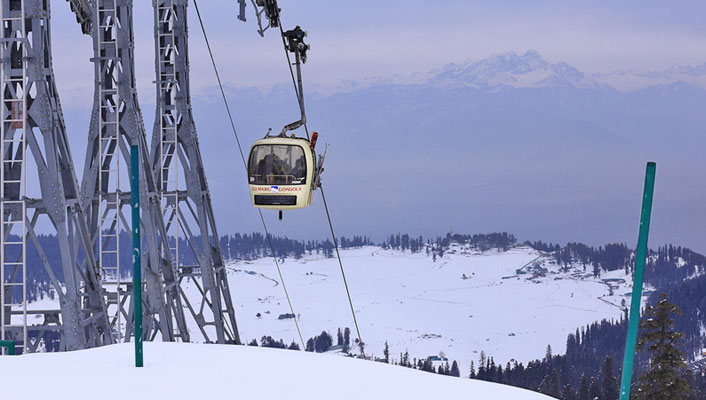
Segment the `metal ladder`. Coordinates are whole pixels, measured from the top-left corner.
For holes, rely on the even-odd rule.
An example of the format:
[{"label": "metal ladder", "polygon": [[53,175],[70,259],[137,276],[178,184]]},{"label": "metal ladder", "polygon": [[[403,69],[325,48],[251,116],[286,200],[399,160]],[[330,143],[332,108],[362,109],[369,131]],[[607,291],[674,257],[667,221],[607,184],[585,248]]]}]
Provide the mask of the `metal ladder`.
[{"label": "metal ladder", "polygon": [[117,62],[118,58],[117,29],[117,11],[115,1],[104,4],[96,2],[100,45],[105,51],[104,57],[109,60],[106,70],[100,72],[101,80],[98,86],[100,103],[98,120],[99,132],[100,169],[98,178],[99,194],[98,259],[102,280],[107,296],[107,304],[109,308],[109,322],[119,343],[122,341],[122,320],[120,302],[120,287],[121,283],[120,264],[120,234],[122,230],[120,188],[120,131],[119,118],[121,103],[118,88],[118,77]]},{"label": "metal ladder", "polygon": [[[160,156],[161,208],[165,223],[168,245],[173,263],[174,273],[177,277],[180,265],[179,250],[179,236],[182,230],[179,215],[179,177],[178,146],[178,125],[176,107],[176,91],[174,87],[178,84],[176,73],[176,52],[174,29],[161,29],[158,33],[159,50],[162,55],[159,59],[158,66],[158,73],[161,77],[160,88],[162,95],[170,100],[163,111],[159,124],[161,146],[160,147]],[[175,15],[172,1],[168,1],[158,8],[160,25],[168,24],[173,27]]]},{"label": "metal ladder", "polygon": [[[26,182],[26,147],[25,132],[28,127],[26,90],[28,86],[25,64],[27,59],[25,5],[23,0],[16,9],[9,4],[9,10],[0,7],[0,18],[3,27],[10,27],[19,20],[21,24],[21,32],[3,29],[0,56],[3,61],[0,93],[0,141],[2,145],[2,168],[0,168],[0,214],[2,218],[2,227],[0,236],[0,340],[14,340],[16,348],[24,350],[28,346],[27,319],[26,255],[27,225]],[[22,76],[16,76],[10,72],[14,68],[22,68]],[[16,65],[18,55],[21,55],[20,65]],[[11,98],[6,98],[6,92],[11,94]],[[4,33],[9,33],[10,37],[4,37]],[[5,126],[9,121],[9,131]],[[4,15],[8,10],[10,15]]]}]

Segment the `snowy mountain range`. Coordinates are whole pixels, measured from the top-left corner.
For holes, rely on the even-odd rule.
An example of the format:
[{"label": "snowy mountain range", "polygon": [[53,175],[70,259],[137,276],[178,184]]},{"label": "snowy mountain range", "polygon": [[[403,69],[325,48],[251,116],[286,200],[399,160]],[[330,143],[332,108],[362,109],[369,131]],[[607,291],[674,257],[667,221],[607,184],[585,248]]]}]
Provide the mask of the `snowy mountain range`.
[{"label": "snowy mountain range", "polygon": [[658,71],[618,70],[609,73],[601,74],[595,74],[591,77],[606,83],[622,91],[633,91],[654,86],[667,85],[680,82],[706,88],[706,62],[695,66],[689,66],[675,65],[664,70]]},{"label": "snowy mountain range", "polygon": [[[706,146],[706,66],[678,66],[655,72],[628,71],[591,75],[563,62],[549,62],[534,50],[520,54],[511,52],[410,74],[335,82],[331,84],[309,84],[305,67],[305,92],[309,128],[321,133],[319,144],[330,144],[324,180],[343,232],[385,235],[389,229],[435,236],[451,227],[471,227],[478,231],[511,231],[524,238],[592,243],[621,242],[633,239],[645,161],[658,161],[658,196],[652,237],[656,244],[679,243],[704,252],[703,205],[706,198],[706,186],[692,184],[703,180],[703,150]],[[223,233],[260,230],[260,221],[251,214],[245,176],[218,89],[212,87],[193,94],[193,109],[212,197]],[[245,148],[272,128],[275,132],[300,116],[290,83],[268,87],[226,87],[236,125]],[[294,237],[322,237],[327,234],[324,222],[312,225],[310,213],[301,212],[288,215],[291,224],[282,224],[279,234]],[[67,114],[77,169],[81,170],[85,144],[86,121],[87,115]],[[146,102],[142,106],[149,132],[154,108]],[[151,87],[140,94],[151,100]],[[321,213],[317,204],[311,212]]]},{"label": "snowy mountain range", "polygon": [[[624,93],[632,92],[650,87],[674,84],[680,82],[706,88],[706,63],[694,66],[675,65],[660,71],[620,70],[604,73],[587,74],[565,62],[550,63],[534,50],[529,50],[522,54],[511,51],[495,55],[479,60],[469,60],[459,63],[452,63],[429,71],[381,77],[373,77],[352,81],[342,81],[325,84],[314,84],[311,88],[312,92],[319,97],[377,86],[425,84],[438,85],[464,85],[484,90],[507,88],[544,88],[603,91],[617,90]],[[272,90],[263,86],[262,90]]]},{"label": "snowy mountain range", "polygon": [[526,88],[569,88],[598,90],[605,86],[564,62],[552,64],[543,59],[538,52],[531,50],[520,56],[514,52],[508,52],[475,62],[468,62],[460,64],[450,64],[432,72],[431,83],[444,82],[461,82],[482,89],[489,89],[501,87]]},{"label": "snowy mountain range", "polygon": [[[387,227],[410,232],[445,232],[450,226],[471,227],[479,231],[509,230],[524,238],[595,243],[631,240],[634,236],[634,209],[638,211],[645,161],[658,161],[660,191],[652,237],[655,243],[679,243],[703,251],[703,226],[697,223],[704,210],[698,206],[706,196],[706,186],[691,184],[702,179],[703,149],[706,145],[706,87],[678,80],[687,73],[700,76],[700,69],[676,68],[661,75],[660,84],[626,93],[567,64],[546,62],[536,51],[521,54],[507,53],[478,61],[449,65],[424,73],[305,87],[309,128],[321,133],[319,143],[330,143],[324,179],[333,202],[340,207],[339,222],[345,231],[385,235]],[[206,97],[195,96],[194,112],[203,148],[209,149],[205,162],[216,209],[231,210],[223,218],[224,233],[258,229],[259,220],[251,218],[246,187],[232,183],[246,181],[234,159],[238,157],[227,118],[215,90]],[[299,115],[290,84],[263,90],[259,88],[229,88],[227,92],[242,140],[247,144],[296,119]],[[299,227],[323,227],[304,234],[323,237],[325,224],[311,224],[308,213],[291,213],[291,224],[282,224],[280,235],[300,236]]]}]

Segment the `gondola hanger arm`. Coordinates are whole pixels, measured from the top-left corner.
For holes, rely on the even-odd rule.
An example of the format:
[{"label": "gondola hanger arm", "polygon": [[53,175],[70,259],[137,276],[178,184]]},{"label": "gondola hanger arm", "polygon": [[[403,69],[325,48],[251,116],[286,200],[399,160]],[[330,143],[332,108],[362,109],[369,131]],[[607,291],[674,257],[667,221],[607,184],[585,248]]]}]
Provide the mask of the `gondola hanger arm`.
[{"label": "gondola hanger arm", "polygon": [[82,31],[85,34],[90,35],[92,30],[93,14],[91,4],[88,0],[67,0],[69,3],[72,11],[76,16],[77,22],[81,25]]}]

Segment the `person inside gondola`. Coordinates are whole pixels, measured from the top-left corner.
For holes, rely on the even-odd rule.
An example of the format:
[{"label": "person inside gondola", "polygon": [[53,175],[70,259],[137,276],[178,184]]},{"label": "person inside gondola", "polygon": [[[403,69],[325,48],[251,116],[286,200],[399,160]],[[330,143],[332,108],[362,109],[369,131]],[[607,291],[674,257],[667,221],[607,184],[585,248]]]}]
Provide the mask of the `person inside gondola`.
[{"label": "person inside gondola", "polygon": [[306,183],[306,159],[303,153],[296,161],[294,166],[291,170],[291,174],[294,180],[302,184]]},{"label": "person inside gondola", "polygon": [[267,176],[268,184],[279,184],[283,177],[287,175],[288,169],[287,164],[276,155],[272,153],[265,156],[257,163],[257,175],[263,176]]}]

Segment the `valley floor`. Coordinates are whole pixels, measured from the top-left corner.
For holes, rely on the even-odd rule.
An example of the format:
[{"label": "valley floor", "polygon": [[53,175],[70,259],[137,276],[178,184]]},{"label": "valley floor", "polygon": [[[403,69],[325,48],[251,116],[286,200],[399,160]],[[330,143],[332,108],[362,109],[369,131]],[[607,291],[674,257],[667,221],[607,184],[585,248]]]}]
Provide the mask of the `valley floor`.
[{"label": "valley floor", "polygon": [[[444,256],[434,261],[431,255],[370,247],[344,250],[342,256],[367,353],[382,357],[385,341],[389,344],[391,356],[397,360],[404,351],[417,358],[444,353],[450,360],[457,359],[465,376],[470,360],[477,361],[482,350],[503,365],[512,359],[524,362],[544,356],[549,344],[557,354],[565,351],[567,335],[582,326],[606,318],[619,318],[623,311],[622,300],[629,302],[631,279],[620,270],[594,278],[591,266],[574,265],[563,271],[549,258],[533,249],[522,247],[501,251],[480,252],[461,246],[453,246]],[[281,260],[282,270],[305,340],[327,330],[336,338],[337,327],[350,327],[355,338],[354,327],[337,261],[314,255],[298,259]],[[289,342],[298,340],[293,319],[279,319],[280,315],[290,313],[272,258],[229,263],[229,276],[241,335],[244,340],[259,339],[265,334]]]},{"label": "valley floor", "polygon": [[[482,350],[502,365],[513,359],[522,362],[543,358],[549,344],[556,355],[565,352],[567,335],[580,327],[605,318],[619,318],[623,312],[623,301],[629,302],[632,278],[621,270],[594,277],[591,266],[573,265],[563,268],[555,264],[554,259],[528,247],[518,247],[505,251],[494,250],[482,252],[460,245],[452,245],[451,249],[436,259],[425,252],[413,254],[408,251],[388,250],[373,246],[342,250],[342,256],[367,355],[382,357],[385,341],[389,344],[391,358],[397,361],[406,350],[412,360],[441,354],[459,363],[461,374],[467,376],[470,361],[477,363]],[[357,338],[337,260],[313,253],[300,259],[288,258],[279,261],[305,341],[326,330],[332,334],[335,345],[337,328],[351,327],[351,340]],[[260,340],[265,335],[290,343],[299,341],[293,319],[280,317],[290,312],[276,268],[271,257],[250,261],[233,261],[228,264],[228,276],[242,341]],[[31,304],[34,309],[57,308],[56,300],[45,299]],[[197,300],[198,288],[186,279],[182,287],[190,298]],[[203,341],[196,324],[190,319],[191,340]]]}]

